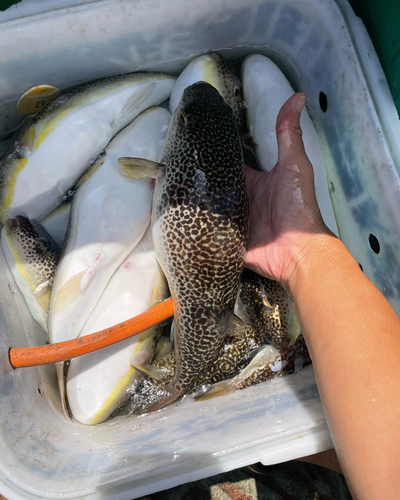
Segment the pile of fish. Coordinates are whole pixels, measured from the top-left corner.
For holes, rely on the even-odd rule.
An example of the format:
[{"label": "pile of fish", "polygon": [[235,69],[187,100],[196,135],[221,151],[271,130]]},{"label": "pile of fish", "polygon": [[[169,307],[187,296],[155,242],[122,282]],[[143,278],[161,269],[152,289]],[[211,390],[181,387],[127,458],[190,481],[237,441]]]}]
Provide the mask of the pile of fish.
[{"label": "pile of fish", "polygon": [[[173,327],[160,325],[115,345],[55,366],[65,415],[85,424],[101,423],[130,398],[132,410],[138,413],[160,409],[189,392],[199,399],[219,396],[303,367],[311,362],[291,300],[280,284],[244,269],[248,215],[243,151],[250,151],[244,140],[250,136],[256,166],[268,172],[277,161],[275,123],[279,109],[294,92],[284,75],[268,58],[256,54],[246,58],[242,66],[242,82],[218,54],[206,54],[193,60],[177,78],[163,74],[135,73],[95,81],[63,93],[40,112],[26,120],[11,149],[0,160],[0,214],[2,247],[11,271],[35,321],[47,332],[51,343],[87,335],[129,319],[171,295],[174,303]],[[317,198],[326,224],[337,233],[318,136],[306,111],[302,114],[305,147],[314,167]]]}]

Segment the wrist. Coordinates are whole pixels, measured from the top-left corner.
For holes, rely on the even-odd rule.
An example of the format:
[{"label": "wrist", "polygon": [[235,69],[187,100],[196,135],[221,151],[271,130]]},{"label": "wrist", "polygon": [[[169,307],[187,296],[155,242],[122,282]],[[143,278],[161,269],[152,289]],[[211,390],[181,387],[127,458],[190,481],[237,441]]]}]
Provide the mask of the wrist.
[{"label": "wrist", "polygon": [[313,283],[317,280],[321,280],[323,276],[327,276],[331,270],[333,270],[345,259],[350,257],[353,265],[357,265],[344,245],[332,232],[322,232],[309,236],[301,242],[294,251],[293,256],[285,271],[285,275],[282,283],[284,287],[292,297],[296,296],[302,284]]}]

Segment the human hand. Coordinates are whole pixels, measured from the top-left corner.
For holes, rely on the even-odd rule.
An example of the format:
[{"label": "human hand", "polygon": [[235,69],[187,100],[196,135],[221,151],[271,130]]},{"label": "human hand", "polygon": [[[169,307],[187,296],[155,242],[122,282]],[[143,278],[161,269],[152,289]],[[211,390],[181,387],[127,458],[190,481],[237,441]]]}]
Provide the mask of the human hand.
[{"label": "human hand", "polygon": [[300,125],[300,116],[306,100],[305,93],[296,93],[282,107],[277,118],[278,162],[271,171],[261,173],[246,167],[246,182],[250,208],[249,237],[245,266],[262,275],[281,282],[285,286],[288,282],[300,259],[304,257],[308,249],[315,241],[316,236],[322,234],[333,235],[324,224],[315,196],[313,168],[305,153]]}]

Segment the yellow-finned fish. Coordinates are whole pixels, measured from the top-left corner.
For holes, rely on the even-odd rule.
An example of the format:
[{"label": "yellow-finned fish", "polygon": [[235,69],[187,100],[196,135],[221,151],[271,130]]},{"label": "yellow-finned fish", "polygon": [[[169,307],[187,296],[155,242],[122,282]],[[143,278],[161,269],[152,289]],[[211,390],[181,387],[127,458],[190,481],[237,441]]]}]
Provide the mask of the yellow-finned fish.
[{"label": "yellow-finned fish", "polygon": [[3,225],[7,219],[20,215],[39,221],[61,203],[64,196],[93,162],[113,137],[145,109],[160,104],[170,96],[175,79],[167,75],[147,73],[132,73],[130,74],[101,79],[75,88],[63,94],[41,111],[29,119],[14,144],[0,159],[0,221]]},{"label": "yellow-finned fish", "polygon": [[114,272],[142,238],[150,222],[152,195],[152,185],[149,179],[130,180],[120,173],[118,159],[121,154],[140,154],[154,161],[160,157],[171,114],[163,108],[150,108],[143,113],[111,141],[98,165],[88,173],[88,178],[77,190],[76,194],[73,198],[67,239],[55,277],[49,316],[49,331],[52,342],[68,340],[78,336],[94,308]]}]

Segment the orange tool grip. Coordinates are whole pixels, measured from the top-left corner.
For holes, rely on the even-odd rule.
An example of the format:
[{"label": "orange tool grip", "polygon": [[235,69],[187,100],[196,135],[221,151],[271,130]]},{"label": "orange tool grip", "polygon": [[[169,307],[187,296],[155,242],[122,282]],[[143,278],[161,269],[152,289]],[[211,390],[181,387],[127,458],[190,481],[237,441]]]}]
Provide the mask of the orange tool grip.
[{"label": "orange tool grip", "polygon": [[135,317],[106,329],[86,336],[66,341],[43,346],[24,348],[9,348],[9,359],[13,368],[19,368],[49,364],[67,360],[79,356],[93,352],[122,341],[146,330],[169,318],[173,315],[173,305],[172,298],[168,298],[141,314]]}]

